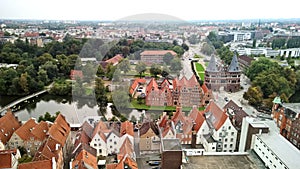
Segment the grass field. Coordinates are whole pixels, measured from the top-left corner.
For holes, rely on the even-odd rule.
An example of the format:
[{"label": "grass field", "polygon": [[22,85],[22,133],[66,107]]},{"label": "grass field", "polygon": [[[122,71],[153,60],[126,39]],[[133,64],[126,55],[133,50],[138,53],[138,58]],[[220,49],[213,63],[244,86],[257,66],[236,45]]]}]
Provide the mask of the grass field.
[{"label": "grass field", "polygon": [[[138,110],[150,110],[167,111],[172,111],[172,112],[176,111],[176,106],[148,106],[144,104],[139,104],[136,99],[133,99],[131,103],[131,107],[129,108],[134,108]],[[183,106],[182,111],[187,112],[188,112],[193,108],[189,107],[184,107]],[[204,107],[200,107],[199,110],[204,110]]]},{"label": "grass field", "polygon": [[195,63],[196,70],[202,81],[203,79],[204,81],[204,75],[205,71],[203,65],[202,65],[199,63]]}]

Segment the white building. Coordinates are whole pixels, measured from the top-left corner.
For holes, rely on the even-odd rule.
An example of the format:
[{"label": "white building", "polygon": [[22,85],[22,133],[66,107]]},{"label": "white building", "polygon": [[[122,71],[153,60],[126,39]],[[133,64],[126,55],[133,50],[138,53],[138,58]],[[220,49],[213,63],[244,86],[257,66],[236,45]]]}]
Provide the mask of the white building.
[{"label": "white building", "polygon": [[284,56],[286,58],[290,56],[291,57],[300,57],[300,48],[292,48],[288,49],[280,50],[279,53],[280,56]]},{"label": "white building", "polygon": [[96,133],[92,139],[90,143],[90,146],[97,150],[97,156],[107,156],[108,154],[107,150],[106,137],[104,134],[105,133],[99,132],[101,133]]}]

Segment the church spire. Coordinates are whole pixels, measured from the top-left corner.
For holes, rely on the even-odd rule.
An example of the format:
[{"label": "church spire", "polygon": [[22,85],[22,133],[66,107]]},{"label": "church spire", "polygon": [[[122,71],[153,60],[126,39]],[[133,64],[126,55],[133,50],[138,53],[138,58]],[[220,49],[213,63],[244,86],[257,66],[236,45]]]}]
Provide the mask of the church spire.
[{"label": "church spire", "polygon": [[206,69],[206,71],[211,72],[218,72],[217,66],[216,63],[215,57],[216,56],[212,55],[208,66]]},{"label": "church spire", "polygon": [[240,72],[238,61],[236,54],[234,54],[233,59],[232,57],[231,63],[229,67],[228,72]]}]

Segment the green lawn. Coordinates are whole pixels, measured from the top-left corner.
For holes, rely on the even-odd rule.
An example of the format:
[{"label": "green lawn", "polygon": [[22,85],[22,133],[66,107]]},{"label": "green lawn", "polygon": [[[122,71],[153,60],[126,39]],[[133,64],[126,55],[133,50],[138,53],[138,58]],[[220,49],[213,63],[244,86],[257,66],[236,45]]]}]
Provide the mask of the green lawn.
[{"label": "green lawn", "polygon": [[[151,109],[150,106],[148,106],[144,104],[139,104],[136,99],[132,99],[134,100],[131,102],[130,108],[134,108],[140,110],[149,110],[149,109],[152,110],[165,111],[174,111],[172,112],[176,111],[176,106],[151,106]],[[182,111],[187,112],[189,111],[193,108],[189,107],[183,107]],[[199,110],[204,110],[204,107],[200,107]]]},{"label": "green lawn", "polygon": [[195,63],[197,73],[198,72],[204,72],[205,71],[203,66],[199,63]]}]

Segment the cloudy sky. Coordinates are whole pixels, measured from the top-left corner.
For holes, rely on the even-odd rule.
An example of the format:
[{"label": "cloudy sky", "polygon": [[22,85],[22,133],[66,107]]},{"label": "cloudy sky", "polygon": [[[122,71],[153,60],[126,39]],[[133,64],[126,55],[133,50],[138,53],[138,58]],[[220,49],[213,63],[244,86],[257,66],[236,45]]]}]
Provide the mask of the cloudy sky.
[{"label": "cloudy sky", "polygon": [[300,2],[295,0],[273,1],[275,0],[252,0],[248,1],[234,0],[183,0],[179,1],[175,0],[107,0],[27,0],[0,0],[0,19],[35,19],[58,20],[116,20],[133,15],[147,13],[158,13],[170,15],[185,20],[215,20],[226,19],[260,19],[295,18],[300,18],[299,6]]}]

